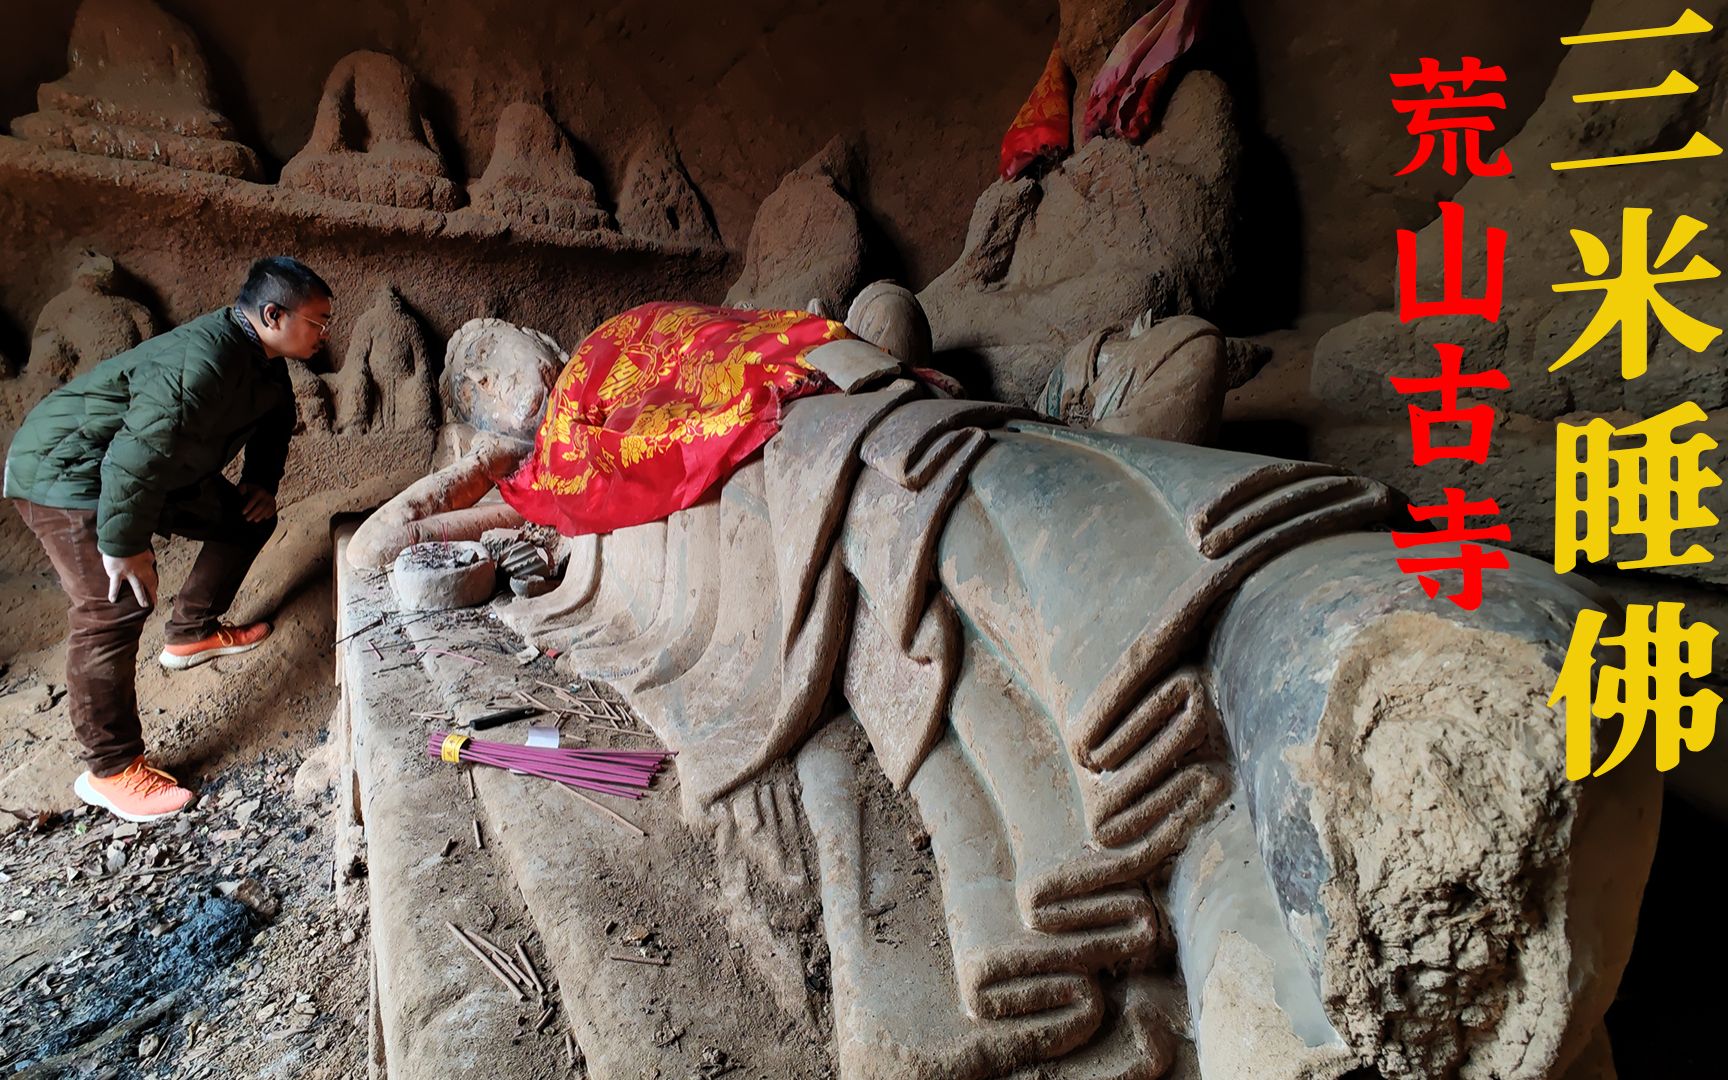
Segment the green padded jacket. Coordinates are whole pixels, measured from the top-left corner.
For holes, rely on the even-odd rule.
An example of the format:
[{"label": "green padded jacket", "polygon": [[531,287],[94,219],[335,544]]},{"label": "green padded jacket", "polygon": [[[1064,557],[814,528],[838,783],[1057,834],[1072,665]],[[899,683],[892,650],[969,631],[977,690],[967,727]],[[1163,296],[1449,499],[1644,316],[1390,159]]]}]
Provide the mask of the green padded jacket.
[{"label": "green padded jacket", "polygon": [[57,389],[34,406],[13,438],[4,466],[4,495],[48,507],[97,511],[98,548],[105,554],[122,558],[145,550],[168,513],[195,507],[201,515],[212,491],[210,482],[245,448],[241,481],[275,492],[282,476],[295,419],[294,398],[284,361],[268,358],[227,307],[199,317],[109,359]]}]

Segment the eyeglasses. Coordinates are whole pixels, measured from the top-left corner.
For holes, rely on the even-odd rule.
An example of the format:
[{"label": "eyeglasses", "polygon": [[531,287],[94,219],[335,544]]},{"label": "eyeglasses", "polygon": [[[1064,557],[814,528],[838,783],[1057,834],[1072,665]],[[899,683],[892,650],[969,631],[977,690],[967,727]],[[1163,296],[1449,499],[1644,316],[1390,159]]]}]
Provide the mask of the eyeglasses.
[{"label": "eyeglasses", "polygon": [[321,338],[327,339],[330,333],[329,326],[333,319],[329,319],[324,322],[320,322],[294,311],[285,312],[288,316],[298,318],[313,325],[319,329]]}]

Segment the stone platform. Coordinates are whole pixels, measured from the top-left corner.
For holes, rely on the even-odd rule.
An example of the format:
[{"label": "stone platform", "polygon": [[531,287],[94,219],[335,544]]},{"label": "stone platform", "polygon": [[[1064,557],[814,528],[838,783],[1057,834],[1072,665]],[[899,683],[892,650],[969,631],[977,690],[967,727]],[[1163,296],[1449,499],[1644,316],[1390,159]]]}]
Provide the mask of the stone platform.
[{"label": "stone platform", "polygon": [[[805,957],[796,955],[798,1007],[788,1012],[759,968],[776,946],[760,931],[729,929],[720,872],[679,819],[675,772],[641,802],[607,801],[644,834],[638,835],[550,782],[479,767],[472,774],[426,756],[427,733],[450,724],[413,714],[449,711],[465,718],[509,702],[517,689],[544,698],[552,693],[542,682],[566,683],[544,660],[524,666],[513,656],[523,645],[482,608],[427,616],[396,615],[386,576],[349,569],[337,540],[337,677],[342,686],[338,793],[359,833],[337,857],[338,869],[363,865],[370,879],[373,964],[373,1076],[402,1080],[459,1075],[526,1078],[568,1075],[564,1030],[573,1032],[591,1076],[818,1077],[834,1073],[825,1017],[824,957],[804,979]],[[536,1033],[540,1007],[514,998],[450,933],[446,921],[485,934],[507,950],[521,941],[557,998],[558,1012]],[[652,738],[565,724],[564,745],[654,746]],[[485,733],[492,739],[522,738],[520,722]],[[475,821],[486,846],[476,849]]]},{"label": "stone platform", "polygon": [[[495,1058],[520,1053],[527,1076],[557,1057],[537,1007],[493,982],[441,923],[465,925],[540,956],[592,1075],[1239,1080],[1574,1079],[1603,1062],[1599,1025],[1629,948],[1641,878],[1627,876],[1654,844],[1650,771],[1582,790],[1561,787],[1560,728],[1545,705],[1567,615],[1592,598],[1533,562],[1490,584],[1480,614],[1451,621],[1397,568],[1385,535],[1344,531],[1378,505],[1377,490],[1316,467],[1008,420],[998,406],[924,399],[893,388],[800,402],[769,447],[711,498],[668,519],[566,544],[562,581],[546,595],[458,613],[398,615],[358,533],[338,538],[339,652],[347,720],[341,737],[372,876],[378,1060],[393,1075],[513,1074]],[[657,738],[679,755],[674,773],[619,820],[547,782],[429,760],[428,737],[460,720],[525,702],[545,708],[569,691],[615,707],[564,726],[563,745],[642,746]],[[1461,898],[1469,911],[1436,924],[1427,914]]]}]

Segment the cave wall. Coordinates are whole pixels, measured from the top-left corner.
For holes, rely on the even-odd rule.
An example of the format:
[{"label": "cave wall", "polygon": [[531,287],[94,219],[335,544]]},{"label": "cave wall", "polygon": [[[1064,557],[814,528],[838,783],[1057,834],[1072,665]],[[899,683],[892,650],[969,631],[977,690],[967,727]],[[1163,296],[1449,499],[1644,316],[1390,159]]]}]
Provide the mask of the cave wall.
[{"label": "cave wall", "polygon": [[[579,141],[583,167],[605,198],[616,196],[628,155],[643,131],[670,131],[727,247],[741,251],[757,207],[782,178],[837,133],[852,137],[864,162],[858,199],[883,240],[880,270],[922,287],[958,255],[971,203],[993,177],[997,142],[1059,32],[1070,43],[1085,79],[1139,5],[1120,0],[849,4],[746,0],[694,16],[681,0],[628,0],[549,13],[533,0],[466,0],[438,5],[348,4],[325,0],[256,9],[211,0],[166,0],[162,7],[194,28],[209,58],[219,96],[244,141],[259,151],[269,179],[306,141],[323,78],[340,58],[361,47],[390,51],[420,75],[458,181],[480,175],[492,150],[491,132],[504,106],[521,99],[541,103]],[[1438,6],[1407,0],[1350,0],[1317,8],[1265,0],[1216,0],[1203,62],[1226,77],[1252,133],[1244,228],[1263,251],[1263,276],[1246,283],[1244,329],[1283,324],[1302,311],[1357,312],[1381,308],[1390,296],[1392,232],[1422,226],[1461,183],[1434,170],[1398,178],[1410,145],[1390,107],[1386,74],[1423,56],[1477,55],[1508,68],[1507,105],[1499,135],[1514,134],[1542,98],[1563,51],[1550,28],[1583,21],[1586,0],[1507,5],[1481,0]],[[7,34],[0,38],[0,121],[32,111],[37,85],[63,75],[73,0],[7,0]],[[15,348],[36,314],[24,300],[0,298],[0,345]]]},{"label": "cave wall", "polygon": [[[166,326],[226,300],[250,256],[268,251],[300,252],[331,279],[343,302],[326,369],[345,363],[351,320],[390,286],[424,327],[434,365],[443,341],[465,318],[494,314],[546,330],[568,345],[618,307],[665,294],[718,301],[733,278],[759,206],[784,178],[838,133],[860,161],[853,190],[875,254],[866,272],[927,285],[959,256],[974,202],[993,180],[1000,136],[1059,36],[1078,65],[1077,100],[1114,39],[1142,8],[1130,0],[960,0],[853,5],[747,0],[701,14],[683,0],[630,0],[553,12],[531,0],[463,0],[435,5],[306,3],[253,9],[212,0],[160,0],[198,38],[217,103],[261,162],[257,184],[93,157],[73,169],[0,145],[0,361],[21,365],[40,317],[90,248],[116,259],[133,294]],[[1472,0],[1440,10],[1411,0],[1302,9],[1265,0],[1216,0],[1206,37],[1185,66],[1215,70],[1227,85],[1244,147],[1236,245],[1244,254],[1213,317],[1234,334],[1286,325],[1304,312],[1360,312],[1384,306],[1391,288],[1394,229],[1423,226],[1460,182],[1434,171],[1394,178],[1411,145],[1390,105],[1386,74],[1425,56],[1479,55],[1511,73],[1501,133],[1513,135],[1541,98],[1561,54],[1552,27],[1580,22],[1585,0],[1513,8]],[[420,78],[427,116],[457,187],[481,177],[491,162],[500,116],[518,101],[542,106],[575,142],[577,163],[613,212],[645,141],[669,136],[717,228],[719,245],[695,254],[635,243],[571,241],[483,223],[472,206],[445,216],[305,198],[276,182],[311,134],[330,71],[360,49],[387,51]],[[13,122],[36,109],[38,87],[65,74],[74,0],[6,0],[7,33],[0,36],[0,120]]]},{"label": "cave wall", "polygon": [[[1497,130],[1483,141],[1485,157],[1519,131],[1543,99],[1565,52],[1554,27],[1575,33],[1590,10],[1589,0],[1546,0],[1511,4],[1489,0],[1436,4],[1407,0],[1342,0],[1322,5],[1292,4],[1285,0],[1235,0],[1235,11],[1220,12],[1217,46],[1208,53],[1246,110],[1245,127],[1263,132],[1249,167],[1258,173],[1259,191],[1245,194],[1261,211],[1249,224],[1267,254],[1298,274],[1293,306],[1298,312],[1357,313],[1382,308],[1392,300],[1396,229],[1421,229],[1435,218],[1435,202],[1452,197],[1466,180],[1428,166],[1406,177],[1394,175],[1409,161],[1415,143],[1390,103],[1395,94],[1389,73],[1414,70],[1423,55],[1453,66],[1465,54],[1505,68],[1508,82],[1488,88],[1504,94],[1507,109],[1496,115]],[[1538,168],[1539,162],[1514,162],[1515,168]]]},{"label": "cave wall", "polygon": [[[433,117],[460,180],[484,171],[499,111],[518,99],[541,103],[582,144],[585,170],[604,194],[616,195],[631,147],[644,131],[669,129],[729,248],[742,249],[757,206],[782,178],[837,133],[853,136],[867,165],[860,200],[906,262],[902,272],[917,282],[933,276],[957,253],[970,203],[992,177],[999,137],[1036,77],[1056,30],[1056,11],[1048,0],[928,4],[903,0],[866,4],[741,0],[712,8],[673,0],[644,0],[550,7],[535,0],[465,0],[436,4],[360,4],[331,0],[256,7],[215,0],[165,0],[161,7],[192,27],[201,39],[226,111],[263,159],[268,177],[305,143],[325,76],[340,58],[357,49],[379,49],[401,59],[429,85]],[[31,112],[37,85],[64,74],[66,43],[76,5],[69,0],[7,0],[8,32],[0,42],[0,119]]]}]

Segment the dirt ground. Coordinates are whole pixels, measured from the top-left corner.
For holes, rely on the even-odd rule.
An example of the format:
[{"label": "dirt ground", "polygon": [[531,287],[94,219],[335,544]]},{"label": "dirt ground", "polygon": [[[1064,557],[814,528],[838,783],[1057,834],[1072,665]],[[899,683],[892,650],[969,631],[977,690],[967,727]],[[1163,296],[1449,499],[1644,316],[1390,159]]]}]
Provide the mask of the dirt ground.
[{"label": "dirt ground", "polygon": [[[230,622],[271,617],[274,630],[268,644],[253,653],[220,659],[183,672],[168,672],[155,661],[162,648],[166,614],[198,548],[189,541],[156,542],[161,585],[157,614],[146,624],[139,654],[138,698],[147,744],[159,763],[188,778],[213,774],[233,763],[253,761],[261,752],[301,746],[325,723],[336,700],[329,650],[332,598],[328,558],[303,564],[286,549],[288,537],[280,532],[262,552],[230,615]],[[0,539],[11,549],[0,556],[0,645],[0,807],[38,811],[69,809],[74,803],[70,785],[82,769],[64,705],[65,599],[42,553],[8,502],[0,505]],[[293,573],[284,573],[283,561],[297,562]],[[0,832],[12,826],[0,819]]]},{"label": "dirt ground", "polygon": [[[365,1071],[367,970],[364,881],[340,912],[333,898],[331,800],[327,793],[306,790],[307,803],[293,798],[294,778],[303,758],[323,741],[336,698],[328,652],[332,614],[327,568],[313,567],[276,612],[273,638],[263,649],[171,675],[156,663],[165,615],[152,619],[139,656],[140,708],[152,753],[200,792],[193,810],[170,822],[137,827],[76,803],[70,786],[81,767],[66,714],[64,597],[41,559],[7,561],[32,568],[0,577],[0,809],[0,971],[0,1070],[30,1077],[352,1077]],[[192,544],[160,545],[164,608],[190,565]],[[250,588],[236,608],[247,615],[274,601]],[[9,548],[31,539],[8,529]]]},{"label": "dirt ground", "polygon": [[337,906],[333,901],[330,824],[324,804],[298,804],[289,795],[302,750],[291,747],[227,769],[202,784],[196,808],[169,823],[130,826],[94,809],[42,814],[0,839],[0,883],[4,888],[5,945],[0,947],[0,1068],[28,1077],[265,1077],[346,1078],[364,1073],[368,1014],[364,903]]}]

